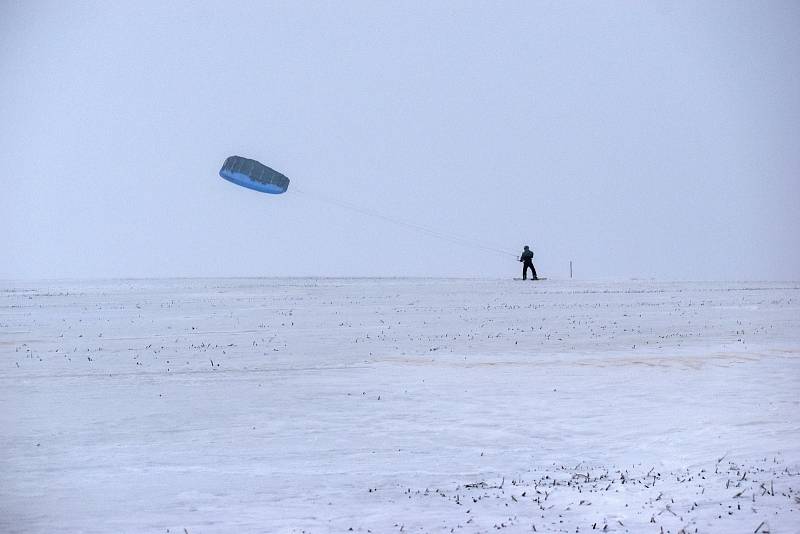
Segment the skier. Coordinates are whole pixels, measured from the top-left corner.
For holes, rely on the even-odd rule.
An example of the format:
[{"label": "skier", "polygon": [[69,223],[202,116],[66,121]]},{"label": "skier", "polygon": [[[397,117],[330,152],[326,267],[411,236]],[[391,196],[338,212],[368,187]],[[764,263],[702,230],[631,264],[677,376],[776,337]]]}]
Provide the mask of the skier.
[{"label": "skier", "polygon": [[527,280],[527,271],[529,267],[532,274],[532,280],[538,280],[537,274],[534,266],[532,262],[532,259],[534,255],[527,245],[526,245],[519,259],[520,262],[523,262],[523,280]]}]

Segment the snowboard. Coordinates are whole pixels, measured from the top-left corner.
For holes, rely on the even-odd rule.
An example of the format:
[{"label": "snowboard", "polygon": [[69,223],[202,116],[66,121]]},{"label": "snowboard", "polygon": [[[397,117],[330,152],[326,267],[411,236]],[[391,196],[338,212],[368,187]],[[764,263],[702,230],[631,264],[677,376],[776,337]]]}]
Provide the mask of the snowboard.
[{"label": "snowboard", "polygon": [[[530,278],[524,280],[527,281],[540,281],[547,280],[546,276],[545,278],[540,277],[536,279],[535,280]],[[525,279],[519,278],[514,278],[514,280],[522,281]]]}]

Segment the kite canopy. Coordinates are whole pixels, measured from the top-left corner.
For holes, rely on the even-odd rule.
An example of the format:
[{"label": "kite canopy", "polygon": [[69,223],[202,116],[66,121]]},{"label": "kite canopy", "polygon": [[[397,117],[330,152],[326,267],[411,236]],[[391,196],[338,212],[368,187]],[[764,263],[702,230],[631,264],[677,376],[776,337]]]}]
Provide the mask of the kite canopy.
[{"label": "kite canopy", "polygon": [[219,173],[221,177],[235,184],[258,191],[273,194],[280,194],[286,192],[290,181],[286,176],[254,160],[232,155],[226,159]]}]

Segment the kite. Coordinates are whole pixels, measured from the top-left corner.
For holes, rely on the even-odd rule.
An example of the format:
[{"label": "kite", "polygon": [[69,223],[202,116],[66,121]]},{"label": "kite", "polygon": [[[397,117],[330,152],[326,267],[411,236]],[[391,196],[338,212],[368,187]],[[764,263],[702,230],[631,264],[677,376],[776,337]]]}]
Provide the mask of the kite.
[{"label": "kite", "polygon": [[231,156],[226,159],[219,173],[221,177],[235,184],[258,191],[273,194],[281,194],[287,191],[290,180],[284,175],[254,160],[238,156]]}]

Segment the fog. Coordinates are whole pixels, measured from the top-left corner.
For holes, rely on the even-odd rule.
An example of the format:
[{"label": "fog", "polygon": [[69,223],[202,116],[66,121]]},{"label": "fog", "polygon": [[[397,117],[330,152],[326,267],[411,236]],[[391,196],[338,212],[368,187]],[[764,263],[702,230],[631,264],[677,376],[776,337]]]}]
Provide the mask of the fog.
[{"label": "fog", "polygon": [[[0,279],[177,276],[519,276],[520,266],[511,255],[531,244],[540,276],[567,277],[573,260],[576,278],[798,280],[800,269],[800,4],[789,2],[620,3],[616,2],[415,2],[140,2],[3,2],[0,6],[0,187]],[[228,183],[217,174],[226,156],[254,157],[293,180],[285,195],[264,195]],[[411,224],[459,237],[466,245],[418,231]],[[361,212],[317,200],[317,195],[359,207]]]}]

